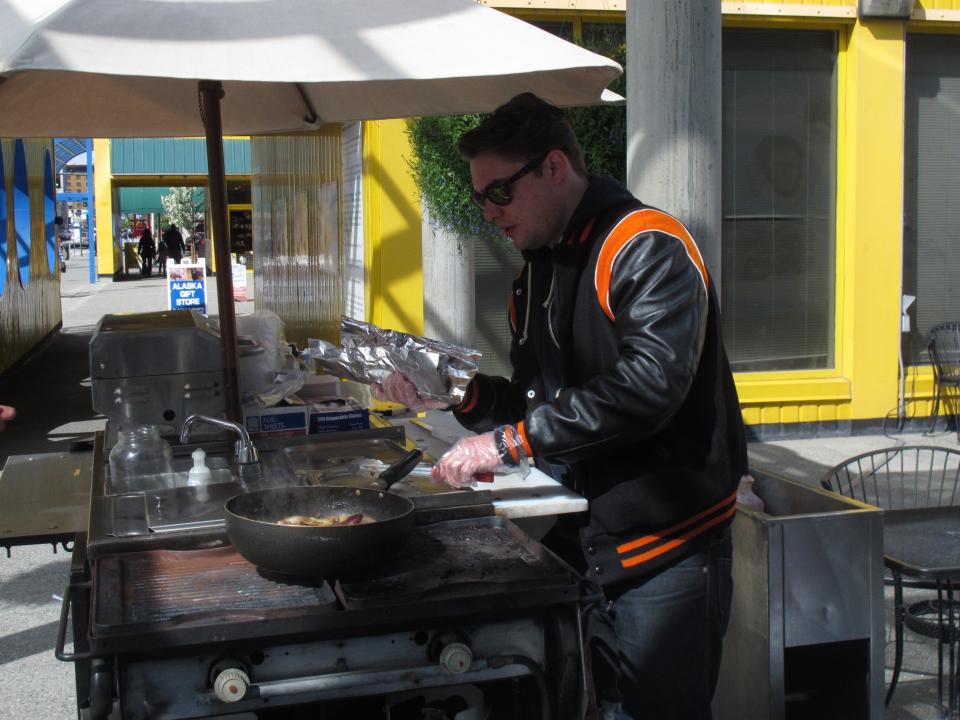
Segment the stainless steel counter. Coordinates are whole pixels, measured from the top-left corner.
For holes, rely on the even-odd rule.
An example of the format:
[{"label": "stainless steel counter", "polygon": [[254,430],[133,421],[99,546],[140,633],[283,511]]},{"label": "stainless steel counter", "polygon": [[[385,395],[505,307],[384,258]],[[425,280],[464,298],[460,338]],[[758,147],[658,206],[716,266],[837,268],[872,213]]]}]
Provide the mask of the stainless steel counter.
[{"label": "stainless steel counter", "polygon": [[93,457],[91,452],[59,452],[9,456],[0,476],[0,547],[5,546],[69,542],[87,526],[90,487],[93,465]]},{"label": "stainless steel counter", "polygon": [[[558,515],[583,512],[588,509],[588,501],[584,498],[532,466],[528,475],[524,477],[518,472],[495,474],[493,484],[476,484],[477,489],[488,490],[492,493],[495,513],[513,520],[532,537],[539,539],[549,530]],[[473,433],[459,426],[451,412],[431,411],[420,417],[414,416],[391,418],[391,423],[404,429],[407,441],[424,451],[428,457],[436,460],[460,438]]]}]

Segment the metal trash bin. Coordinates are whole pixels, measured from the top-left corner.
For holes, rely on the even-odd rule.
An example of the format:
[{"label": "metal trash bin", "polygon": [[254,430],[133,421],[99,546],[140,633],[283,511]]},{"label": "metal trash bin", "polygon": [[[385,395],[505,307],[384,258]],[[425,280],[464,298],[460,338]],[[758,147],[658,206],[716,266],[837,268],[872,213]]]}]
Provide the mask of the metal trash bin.
[{"label": "metal trash bin", "polygon": [[765,513],[739,507],[733,526],[734,554],[733,566],[734,586],[730,624],[724,642],[720,676],[714,702],[714,715],[718,720],[816,718],[820,720],[882,720],[884,708],[884,635],[882,510],[781,477],[754,471],[754,492],[765,501]]}]

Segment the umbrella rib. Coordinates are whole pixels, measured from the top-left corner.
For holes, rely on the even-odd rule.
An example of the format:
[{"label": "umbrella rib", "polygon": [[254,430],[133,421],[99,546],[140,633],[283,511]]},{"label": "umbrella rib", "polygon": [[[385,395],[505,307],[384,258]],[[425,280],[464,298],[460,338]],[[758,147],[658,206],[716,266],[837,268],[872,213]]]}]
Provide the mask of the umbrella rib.
[{"label": "umbrella rib", "polygon": [[299,95],[301,101],[309,114],[304,119],[305,122],[311,125],[315,124],[318,119],[318,115],[306,93],[301,83],[293,83],[294,87]]}]

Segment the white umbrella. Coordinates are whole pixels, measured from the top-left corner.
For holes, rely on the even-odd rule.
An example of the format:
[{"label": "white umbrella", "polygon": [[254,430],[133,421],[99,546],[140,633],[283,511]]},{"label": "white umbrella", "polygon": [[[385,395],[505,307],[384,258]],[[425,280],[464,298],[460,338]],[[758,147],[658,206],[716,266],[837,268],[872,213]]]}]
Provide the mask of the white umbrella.
[{"label": "white umbrella", "polygon": [[[311,130],[324,122],[489,111],[519,92],[531,91],[558,105],[573,106],[620,100],[604,88],[622,71],[618,64],[492,9],[464,0],[0,0],[0,136],[23,137],[87,136],[122,137],[206,135],[213,228],[216,239],[226,238],[226,207],[221,135]],[[232,303],[220,303],[228,414],[237,418],[235,325]],[[217,288],[220,298],[232,298],[228,243],[216,242]]]}]

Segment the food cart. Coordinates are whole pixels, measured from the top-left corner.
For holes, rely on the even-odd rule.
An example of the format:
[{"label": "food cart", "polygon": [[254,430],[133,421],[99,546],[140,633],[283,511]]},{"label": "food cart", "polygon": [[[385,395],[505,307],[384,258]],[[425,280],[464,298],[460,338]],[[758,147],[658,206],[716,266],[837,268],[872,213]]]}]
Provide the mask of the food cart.
[{"label": "food cart", "polygon": [[[165,327],[154,317],[103,318],[90,344],[94,404],[108,415],[108,430],[96,434],[90,447],[53,455],[9,458],[3,486],[33,489],[0,512],[0,532],[6,545],[58,541],[72,548],[71,574],[65,590],[56,654],[75,665],[79,716],[163,719],[222,716],[312,706],[373,717],[417,717],[426,703],[456,702],[503,717],[574,717],[581,707],[583,684],[578,626],[579,590],[575,574],[536,540],[546,517],[586,510],[586,501],[535,470],[525,479],[504,474],[482,490],[457,490],[430,482],[425,464],[390,490],[413,501],[413,528],[402,547],[361,574],[325,577],[281,575],[248,562],[229,541],[223,506],[230,497],[260,488],[336,484],[376,487],[376,477],[343,475],[359,463],[393,464],[415,444],[435,458],[450,444],[415,425],[377,420],[369,430],[257,440],[257,467],[238,467],[233,437],[207,434],[173,446],[173,482],[167,487],[125,493],[112,488],[108,459],[113,427],[132,422],[177,423],[197,410],[214,413],[217,397],[204,356],[217,357],[219,339],[201,317],[182,312]],[[205,449],[212,482],[200,489],[184,482],[194,449]],[[29,483],[38,471],[63,479],[57,483]],[[155,361],[162,346],[167,362],[158,374]],[[195,352],[170,352],[181,344]],[[127,350],[117,355],[115,341]]]}]

